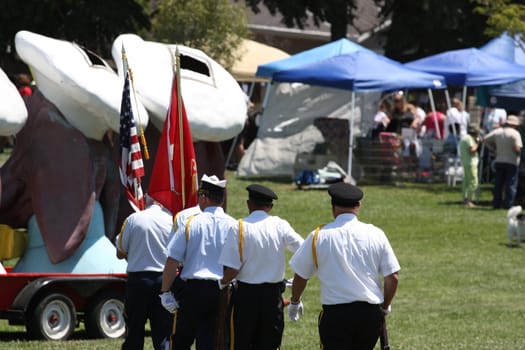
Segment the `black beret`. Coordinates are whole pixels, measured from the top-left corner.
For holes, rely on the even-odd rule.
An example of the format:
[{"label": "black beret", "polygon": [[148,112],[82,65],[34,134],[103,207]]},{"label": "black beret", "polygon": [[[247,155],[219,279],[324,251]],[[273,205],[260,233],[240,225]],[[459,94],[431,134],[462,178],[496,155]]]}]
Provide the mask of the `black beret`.
[{"label": "black beret", "polygon": [[253,184],[246,187],[249,193],[249,199],[259,203],[267,204],[271,204],[273,200],[279,199],[278,197],[270,188],[257,184]]},{"label": "black beret", "polygon": [[343,207],[352,207],[356,205],[363,197],[363,192],[357,187],[348,183],[340,182],[331,185],[328,189],[328,192],[331,197],[333,204]]}]

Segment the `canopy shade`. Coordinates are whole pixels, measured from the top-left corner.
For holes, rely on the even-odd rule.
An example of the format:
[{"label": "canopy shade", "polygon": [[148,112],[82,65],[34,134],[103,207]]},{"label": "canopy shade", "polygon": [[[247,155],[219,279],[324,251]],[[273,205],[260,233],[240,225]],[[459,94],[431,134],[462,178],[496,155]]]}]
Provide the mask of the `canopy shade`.
[{"label": "canopy shade", "polygon": [[287,58],[261,65],[257,68],[256,75],[258,77],[271,77],[275,72],[292,68],[319,61],[320,60],[331,57],[354,52],[360,50],[369,51],[368,49],[347,39],[344,38],[325,44],[315,48],[298,53]]},{"label": "canopy shade", "polygon": [[274,81],[289,82],[299,82],[312,85],[317,85],[355,91],[389,91],[406,88],[445,88],[445,79],[441,76],[422,72],[408,68],[397,62],[369,51],[355,51],[355,52],[332,57],[313,63],[277,72],[273,76]]},{"label": "canopy shade", "polygon": [[443,75],[448,85],[461,86],[473,86],[498,85],[513,82],[518,80],[525,79],[525,67],[487,53],[475,48],[448,51],[404,64],[410,68],[430,73]]},{"label": "canopy shade", "polygon": [[270,46],[248,39],[244,39],[237,53],[240,58],[235,62],[231,70],[233,77],[238,81],[247,81],[251,82],[255,80],[261,81],[268,80],[261,77],[256,79],[256,73],[257,69],[260,65],[290,57],[290,55],[283,51],[274,47]]},{"label": "canopy shade", "polygon": [[525,80],[521,80],[510,84],[506,84],[499,87],[489,90],[489,96],[488,105],[492,107],[503,108],[516,111],[521,110],[525,110]]}]

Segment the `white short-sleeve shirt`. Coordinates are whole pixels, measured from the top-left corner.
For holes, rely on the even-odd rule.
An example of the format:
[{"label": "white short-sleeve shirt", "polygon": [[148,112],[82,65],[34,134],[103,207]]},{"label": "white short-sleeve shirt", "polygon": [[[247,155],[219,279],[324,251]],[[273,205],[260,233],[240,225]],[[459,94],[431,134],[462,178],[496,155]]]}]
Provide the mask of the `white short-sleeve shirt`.
[{"label": "white short-sleeve shirt", "polygon": [[309,279],[315,272],[320,280],[321,290],[321,304],[329,305],[361,301],[373,304],[379,304],[383,302],[383,296],[380,275],[387,276],[400,270],[400,266],[391,246],[384,232],[373,225],[359,222],[355,215],[346,213],[338,215],[336,219],[322,228],[319,232],[315,243],[318,267],[315,266],[312,245],[314,232],[310,233],[303,244],[293,256],[290,261],[291,266],[297,274],[303,278]]},{"label": "white short-sleeve shirt", "polygon": [[116,238],[117,245],[120,250],[128,254],[127,259],[127,272],[151,271],[162,272],[166,261],[165,249],[168,244],[170,233],[172,229],[172,217],[169,211],[156,204],[153,204],[145,210],[131,214],[126,220],[119,235]]},{"label": "white short-sleeve shirt", "polygon": [[227,235],[231,229],[237,222],[235,219],[225,213],[222,207],[213,206],[207,208],[199,214],[193,217],[189,225],[188,236],[186,239],[186,226],[188,221],[183,225],[180,226],[169,243],[165,253],[170,257],[180,262],[184,265],[181,275],[182,280],[193,279],[199,279],[216,280],[222,278],[223,274],[223,266],[219,264],[219,256],[222,250]]},{"label": "white short-sleeve shirt", "polygon": [[[242,246],[239,245],[239,221],[227,238],[219,260],[220,264],[239,270],[236,280],[253,284],[266,283],[274,283],[282,281],[284,277],[286,260],[285,249],[295,252],[304,241],[302,237],[295,231],[287,221],[275,216],[271,216],[263,210],[256,210],[242,220],[243,235]],[[242,248],[242,262],[239,254]]]}]

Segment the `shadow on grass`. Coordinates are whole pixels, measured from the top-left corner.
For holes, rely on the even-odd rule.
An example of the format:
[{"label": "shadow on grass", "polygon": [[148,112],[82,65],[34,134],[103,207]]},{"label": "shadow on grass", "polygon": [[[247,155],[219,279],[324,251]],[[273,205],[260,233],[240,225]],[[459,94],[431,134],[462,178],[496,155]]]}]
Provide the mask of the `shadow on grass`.
[{"label": "shadow on grass", "polygon": [[[478,201],[475,203],[475,207],[468,209],[493,209],[492,206],[492,201],[488,200],[483,200],[485,201]],[[464,206],[463,201],[459,200],[455,201],[443,201],[437,203],[440,205],[453,205]]]},{"label": "shadow on grass", "polygon": [[[31,338],[22,326],[19,330],[0,331],[0,342],[19,341],[38,341],[38,340],[42,341],[42,339],[37,339]],[[70,340],[91,340],[95,341],[100,340],[93,338],[89,337],[85,330],[76,330],[73,334]],[[148,330],[145,331],[145,337],[151,337],[151,332]]]},{"label": "shadow on grass", "polygon": [[508,243],[499,243],[499,245],[505,248],[514,249],[522,249],[523,247],[523,245],[511,244],[507,242]]}]

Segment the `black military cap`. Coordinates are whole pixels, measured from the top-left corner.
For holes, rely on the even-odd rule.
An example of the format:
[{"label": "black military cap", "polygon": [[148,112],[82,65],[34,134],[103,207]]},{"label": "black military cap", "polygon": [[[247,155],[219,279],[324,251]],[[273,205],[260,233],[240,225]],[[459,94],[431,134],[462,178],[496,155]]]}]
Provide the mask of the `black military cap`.
[{"label": "black military cap", "polygon": [[249,193],[249,199],[257,203],[264,204],[272,204],[272,201],[278,199],[278,196],[269,188],[262,185],[256,184],[252,184],[246,187]]},{"label": "black military cap", "polygon": [[359,201],[363,198],[363,192],[357,187],[348,183],[340,182],[331,185],[328,189],[328,192],[332,200],[332,204],[343,207],[352,207],[356,206]]}]

